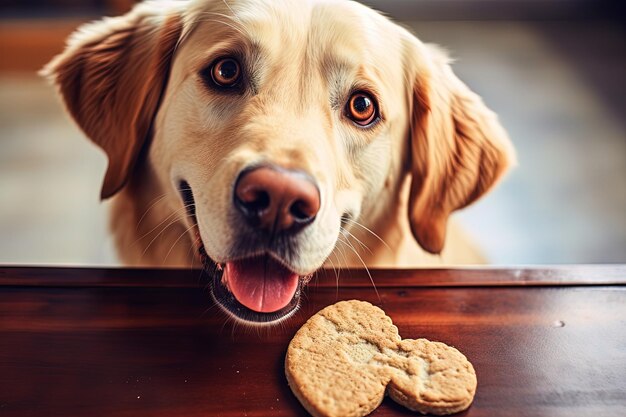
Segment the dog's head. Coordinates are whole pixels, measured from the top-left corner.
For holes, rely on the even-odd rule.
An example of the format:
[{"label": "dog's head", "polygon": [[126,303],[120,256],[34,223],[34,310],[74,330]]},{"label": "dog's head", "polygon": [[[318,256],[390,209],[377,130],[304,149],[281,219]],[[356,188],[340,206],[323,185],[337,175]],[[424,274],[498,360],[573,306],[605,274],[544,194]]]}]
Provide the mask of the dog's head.
[{"label": "dog's head", "polygon": [[512,147],[493,113],[452,72],[444,54],[368,8],[351,1],[208,0],[143,3],[124,16],[86,25],[71,38],[67,49],[46,68],[58,85],[70,113],[89,137],[106,152],[109,162],[101,197],[110,197],[124,186],[138,160],[148,165],[166,193],[177,196],[178,209],[187,206],[189,233],[196,233],[207,263],[217,271],[213,291],[219,303],[236,317],[253,322],[275,321],[288,316],[297,306],[300,285],[328,258],[341,236],[358,218],[370,225],[386,215],[406,176],[412,176],[408,216],[415,238],[426,251],[437,254],[443,248],[448,215],[483,195],[502,174],[512,159]]}]

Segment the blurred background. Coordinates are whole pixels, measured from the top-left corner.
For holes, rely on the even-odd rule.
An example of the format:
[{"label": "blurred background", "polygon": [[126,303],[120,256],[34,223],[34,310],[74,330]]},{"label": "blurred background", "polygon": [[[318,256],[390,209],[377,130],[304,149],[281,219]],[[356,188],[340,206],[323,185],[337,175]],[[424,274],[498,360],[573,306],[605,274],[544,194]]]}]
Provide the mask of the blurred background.
[{"label": "blurred background", "polygon": [[[481,245],[491,262],[504,265],[626,262],[626,30],[624,8],[619,1],[585,0],[367,0],[367,4],[394,17],[424,41],[437,43],[448,49],[456,61],[453,70],[497,112],[518,150],[519,165],[494,192],[455,216]],[[0,0],[0,263],[117,265],[106,224],[106,203],[99,202],[99,191],[106,164],[105,156],[85,139],[66,114],[52,88],[35,72],[63,47],[64,39],[78,25],[104,15],[123,14],[134,2],[125,0]]]}]

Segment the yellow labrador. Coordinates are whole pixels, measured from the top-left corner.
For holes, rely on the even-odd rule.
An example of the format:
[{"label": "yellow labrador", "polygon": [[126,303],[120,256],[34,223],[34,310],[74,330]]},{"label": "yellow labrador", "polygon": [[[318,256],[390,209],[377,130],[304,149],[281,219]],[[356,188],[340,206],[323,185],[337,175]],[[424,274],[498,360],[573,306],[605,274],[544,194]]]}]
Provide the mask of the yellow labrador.
[{"label": "yellow labrador", "polygon": [[235,318],[252,323],[276,322],[289,316],[297,307],[301,287],[316,269],[324,265],[410,266],[476,262],[478,253],[456,232],[446,234],[449,215],[480,197],[500,178],[514,159],[513,148],[493,112],[453,74],[446,55],[434,46],[424,44],[402,28],[358,2],[336,0],[203,0],[141,3],[126,15],[85,25],[70,38],[66,50],[50,63],[44,72],[55,81],[70,113],[88,137],[106,152],[109,161],[101,198],[113,198],[111,222],[121,260],[131,265],[187,265],[200,260],[213,276],[213,293],[218,303]]}]

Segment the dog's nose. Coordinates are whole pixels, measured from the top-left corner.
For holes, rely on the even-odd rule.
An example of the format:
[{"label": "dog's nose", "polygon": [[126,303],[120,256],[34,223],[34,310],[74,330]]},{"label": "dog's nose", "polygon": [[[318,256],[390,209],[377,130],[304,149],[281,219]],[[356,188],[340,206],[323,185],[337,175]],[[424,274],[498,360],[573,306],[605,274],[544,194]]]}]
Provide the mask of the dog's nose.
[{"label": "dog's nose", "polygon": [[295,231],[313,221],[320,208],[320,196],[318,188],[308,175],[300,171],[287,170],[279,167],[271,166],[261,166],[241,173],[235,184],[234,197],[235,205],[253,227],[259,228],[271,232],[277,232],[290,230]]}]

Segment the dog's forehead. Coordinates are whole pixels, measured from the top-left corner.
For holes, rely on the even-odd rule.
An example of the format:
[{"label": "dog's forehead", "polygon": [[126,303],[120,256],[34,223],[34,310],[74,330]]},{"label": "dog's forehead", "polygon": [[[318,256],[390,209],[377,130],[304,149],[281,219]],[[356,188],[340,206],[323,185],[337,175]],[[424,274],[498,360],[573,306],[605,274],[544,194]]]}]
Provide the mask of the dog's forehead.
[{"label": "dog's forehead", "polygon": [[187,15],[194,32],[199,32],[203,35],[194,37],[204,43],[209,39],[223,40],[229,37],[241,37],[243,41],[253,44],[271,57],[293,59],[304,54],[309,61],[317,62],[330,67],[356,70],[364,65],[371,64],[376,67],[383,67],[401,53],[401,30],[387,19],[371,9],[353,1],[341,0],[224,0],[220,1],[196,1]]}]

